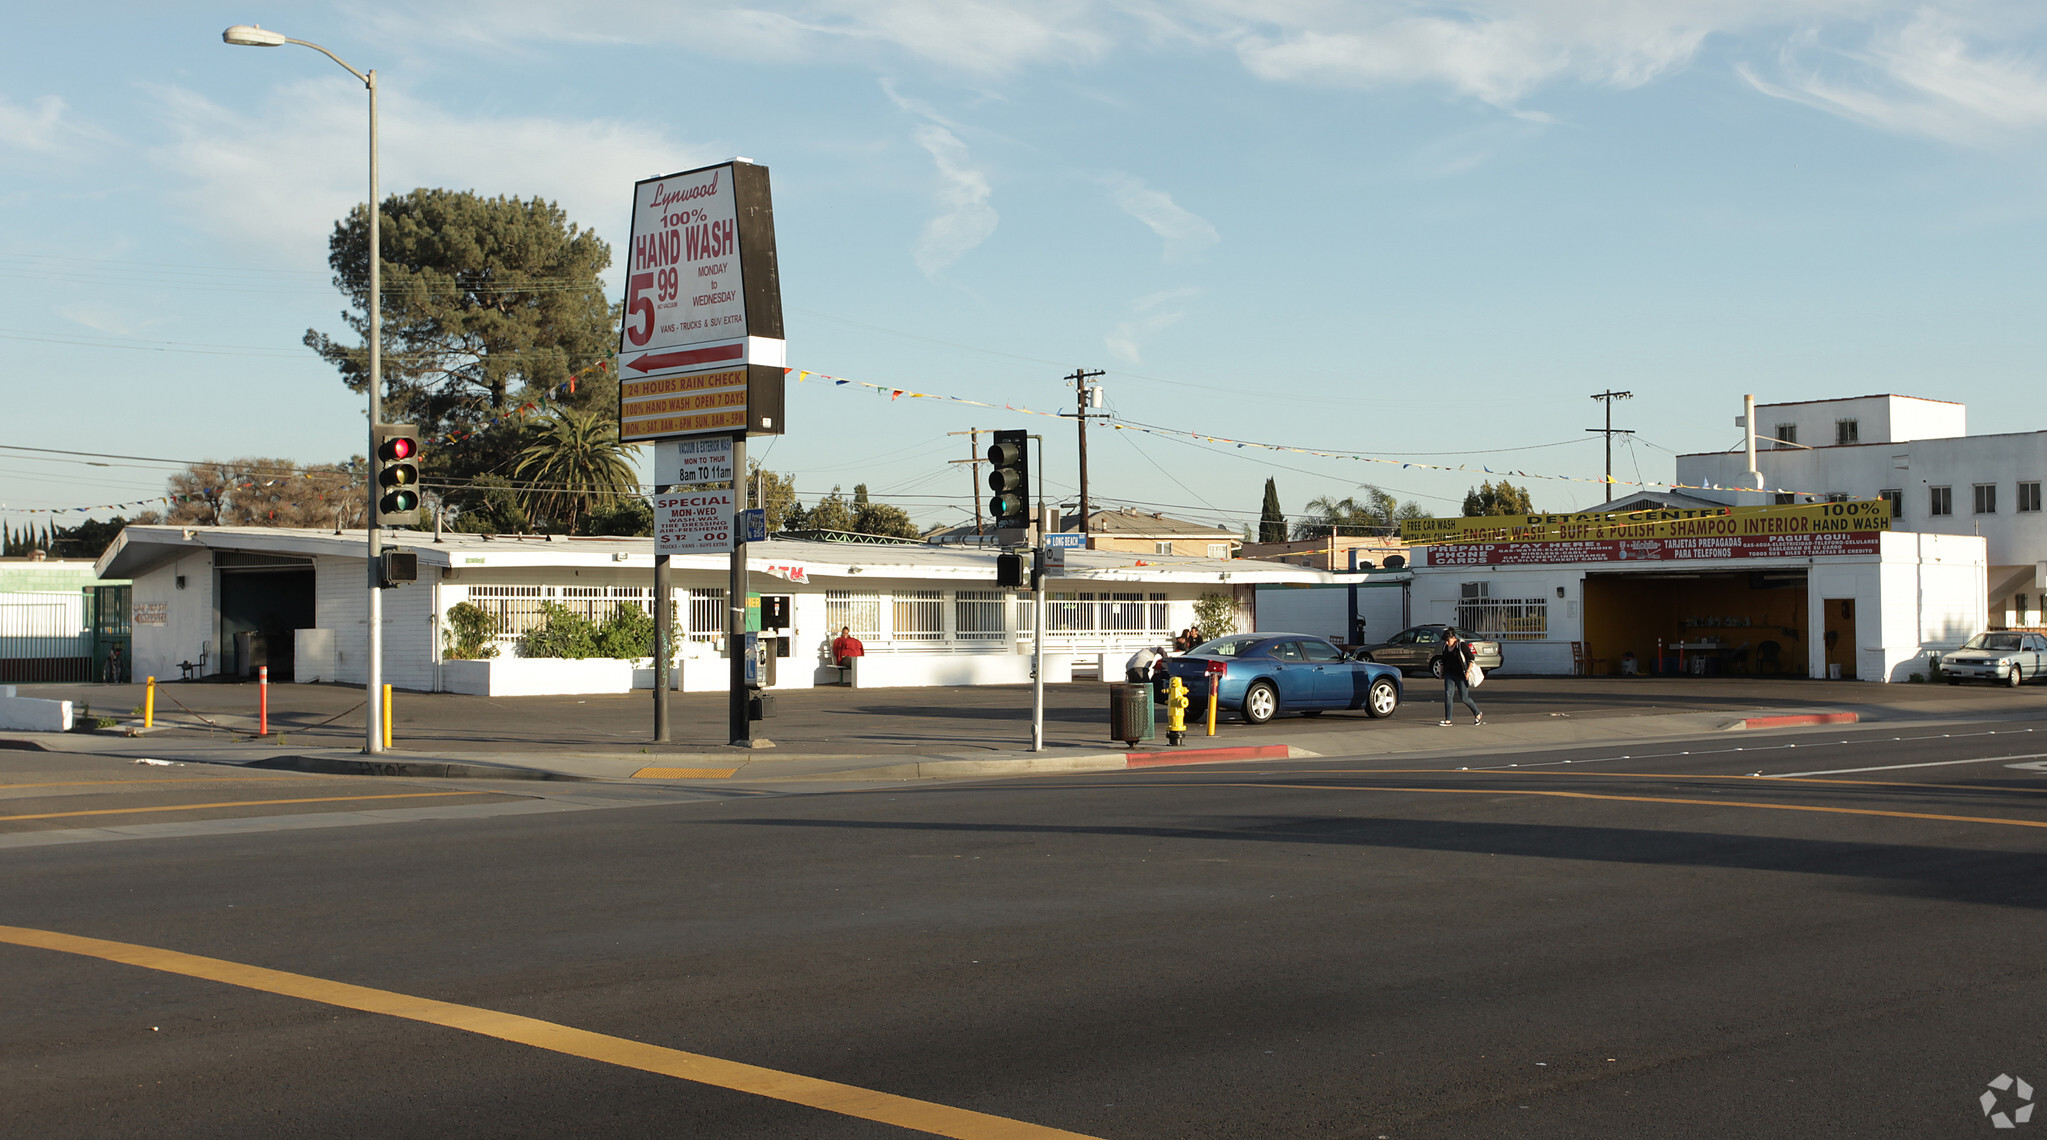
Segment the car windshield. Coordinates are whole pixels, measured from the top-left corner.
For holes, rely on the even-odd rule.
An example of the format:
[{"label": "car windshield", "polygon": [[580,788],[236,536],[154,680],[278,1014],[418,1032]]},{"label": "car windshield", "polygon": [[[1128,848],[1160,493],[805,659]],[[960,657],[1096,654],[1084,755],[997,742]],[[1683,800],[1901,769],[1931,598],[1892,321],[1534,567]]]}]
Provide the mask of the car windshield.
[{"label": "car windshield", "polygon": [[1247,649],[1263,642],[1265,638],[1247,635],[1234,635],[1220,638],[1201,644],[1189,652],[1195,654],[1228,657],[1241,656]]},{"label": "car windshield", "polygon": [[2021,640],[2019,635],[2014,633],[1985,633],[1974,636],[1962,648],[1972,650],[2010,651],[2021,649]]}]

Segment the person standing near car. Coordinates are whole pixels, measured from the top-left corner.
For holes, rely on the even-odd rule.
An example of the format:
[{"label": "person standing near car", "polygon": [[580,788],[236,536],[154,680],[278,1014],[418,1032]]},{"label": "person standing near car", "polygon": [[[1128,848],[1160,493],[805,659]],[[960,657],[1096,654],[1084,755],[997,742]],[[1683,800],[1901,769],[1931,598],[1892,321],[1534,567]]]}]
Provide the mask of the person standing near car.
[{"label": "person standing near car", "polygon": [[1444,688],[1444,711],[1440,726],[1452,726],[1452,702],[1458,699],[1473,712],[1473,725],[1483,724],[1483,713],[1472,697],[1469,674],[1474,662],[1475,653],[1469,644],[1460,638],[1454,628],[1445,631],[1441,657]]},{"label": "person standing near car", "polygon": [[1137,651],[1126,661],[1126,681],[1133,683],[1142,683],[1151,681],[1155,662],[1167,655],[1163,647],[1146,646]]}]

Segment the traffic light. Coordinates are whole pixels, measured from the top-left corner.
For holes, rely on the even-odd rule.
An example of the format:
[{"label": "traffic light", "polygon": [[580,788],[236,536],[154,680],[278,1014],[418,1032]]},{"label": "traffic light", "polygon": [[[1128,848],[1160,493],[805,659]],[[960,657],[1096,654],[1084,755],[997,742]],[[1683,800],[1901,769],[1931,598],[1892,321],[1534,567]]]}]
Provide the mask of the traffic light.
[{"label": "traffic light", "polygon": [[418,581],[417,554],[411,551],[386,550],[379,553],[379,588],[387,589]]},{"label": "traffic light", "polygon": [[[1020,541],[1029,524],[1029,505],[1028,492],[1029,474],[1027,453],[1028,433],[1022,430],[998,430],[992,433],[994,441],[985,454],[992,469],[988,483],[993,493],[989,505],[998,534],[1005,531],[1016,532],[1013,541]],[[1005,535],[1004,541],[1013,540]]]},{"label": "traffic light", "polygon": [[1022,556],[1017,554],[999,554],[997,558],[997,577],[996,584],[1000,587],[1020,587],[1024,584]]},{"label": "traffic light", "polygon": [[376,428],[376,445],[373,466],[373,479],[376,502],[373,525],[392,526],[416,524],[419,520],[421,503],[418,462],[420,443],[415,425],[407,424],[378,424]]}]

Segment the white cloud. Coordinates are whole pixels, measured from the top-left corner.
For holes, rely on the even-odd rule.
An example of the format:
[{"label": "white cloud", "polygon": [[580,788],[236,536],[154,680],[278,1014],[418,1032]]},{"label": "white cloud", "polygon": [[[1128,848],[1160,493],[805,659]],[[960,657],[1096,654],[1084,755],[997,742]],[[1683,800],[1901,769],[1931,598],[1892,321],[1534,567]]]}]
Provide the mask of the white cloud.
[{"label": "white cloud", "polygon": [[1164,240],[1164,258],[1169,261],[1186,260],[1220,240],[1219,234],[1210,222],[1176,204],[1168,194],[1148,187],[1138,178],[1119,174],[1108,181],[1118,207],[1144,224]]},{"label": "white cloud", "polygon": [[912,137],[931,154],[941,183],[935,198],[942,212],[927,223],[914,246],[915,264],[928,276],[936,276],[993,235],[1000,215],[988,204],[993,191],[984,173],[968,164],[968,148],[952,131],[934,124],[919,125]]},{"label": "white cloud", "polygon": [[101,141],[106,136],[97,129],[80,123],[70,115],[68,106],[62,98],[52,95],[36,97],[28,106],[0,95],[0,145],[41,155],[54,156],[74,150],[81,141]]},{"label": "white cloud", "polygon": [[[1874,33],[1862,50],[1823,51],[1814,35],[1803,36],[1786,47],[1779,60],[1782,79],[1774,83],[1747,66],[1739,71],[1757,90],[1894,132],[1921,135],[1964,145],[1989,146],[2014,134],[2047,126],[2047,73],[2036,60],[2018,52],[1988,52],[1972,44],[1962,23],[1935,12],[1923,11],[1903,25]],[[1838,63],[1847,74],[1829,75],[1824,63]],[[1820,55],[1822,63],[1800,62],[1808,55]]]},{"label": "white cloud", "polygon": [[521,50],[522,45],[566,40],[677,47],[730,58],[859,63],[887,67],[909,58],[968,76],[999,76],[1032,64],[1097,60],[1108,52],[1115,38],[1107,24],[1118,4],[1081,0],[765,0],[752,6],[704,2],[651,5],[641,0],[588,0],[568,6],[551,0],[463,0],[382,13],[377,22],[389,34],[471,44],[486,51]]},{"label": "white cloud", "polygon": [[[234,112],[178,87],[156,90],[166,139],[151,156],[177,179],[173,194],[198,225],[229,244],[283,251],[286,260],[324,264],[331,228],[367,194],[367,107],[362,87],[347,81],[308,80],[281,88],[254,113]],[[384,197],[425,186],[556,200],[575,224],[595,230],[617,250],[629,239],[630,185],[639,179],[730,157],[700,145],[673,142],[655,130],[606,120],[462,117],[383,85],[380,89],[380,191]]]},{"label": "white cloud", "polygon": [[1132,316],[1114,326],[1104,337],[1104,344],[1112,355],[1131,364],[1142,364],[1141,351],[1143,342],[1154,334],[1183,320],[1187,314],[1182,306],[1175,304],[1201,295],[1201,289],[1184,287],[1154,293],[1137,299],[1131,306]]}]

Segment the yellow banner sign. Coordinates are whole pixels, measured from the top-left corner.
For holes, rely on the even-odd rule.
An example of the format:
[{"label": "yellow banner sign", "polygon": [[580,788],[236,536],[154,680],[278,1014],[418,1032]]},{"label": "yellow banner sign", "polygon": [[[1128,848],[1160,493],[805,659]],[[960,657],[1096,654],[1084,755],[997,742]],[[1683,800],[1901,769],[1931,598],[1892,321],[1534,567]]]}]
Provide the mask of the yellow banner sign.
[{"label": "yellow banner sign", "polygon": [[1400,537],[1410,543],[1500,543],[1717,537],[1755,537],[1891,530],[1892,512],[1887,499],[1774,506],[1677,509],[1417,519],[1401,522]]}]

